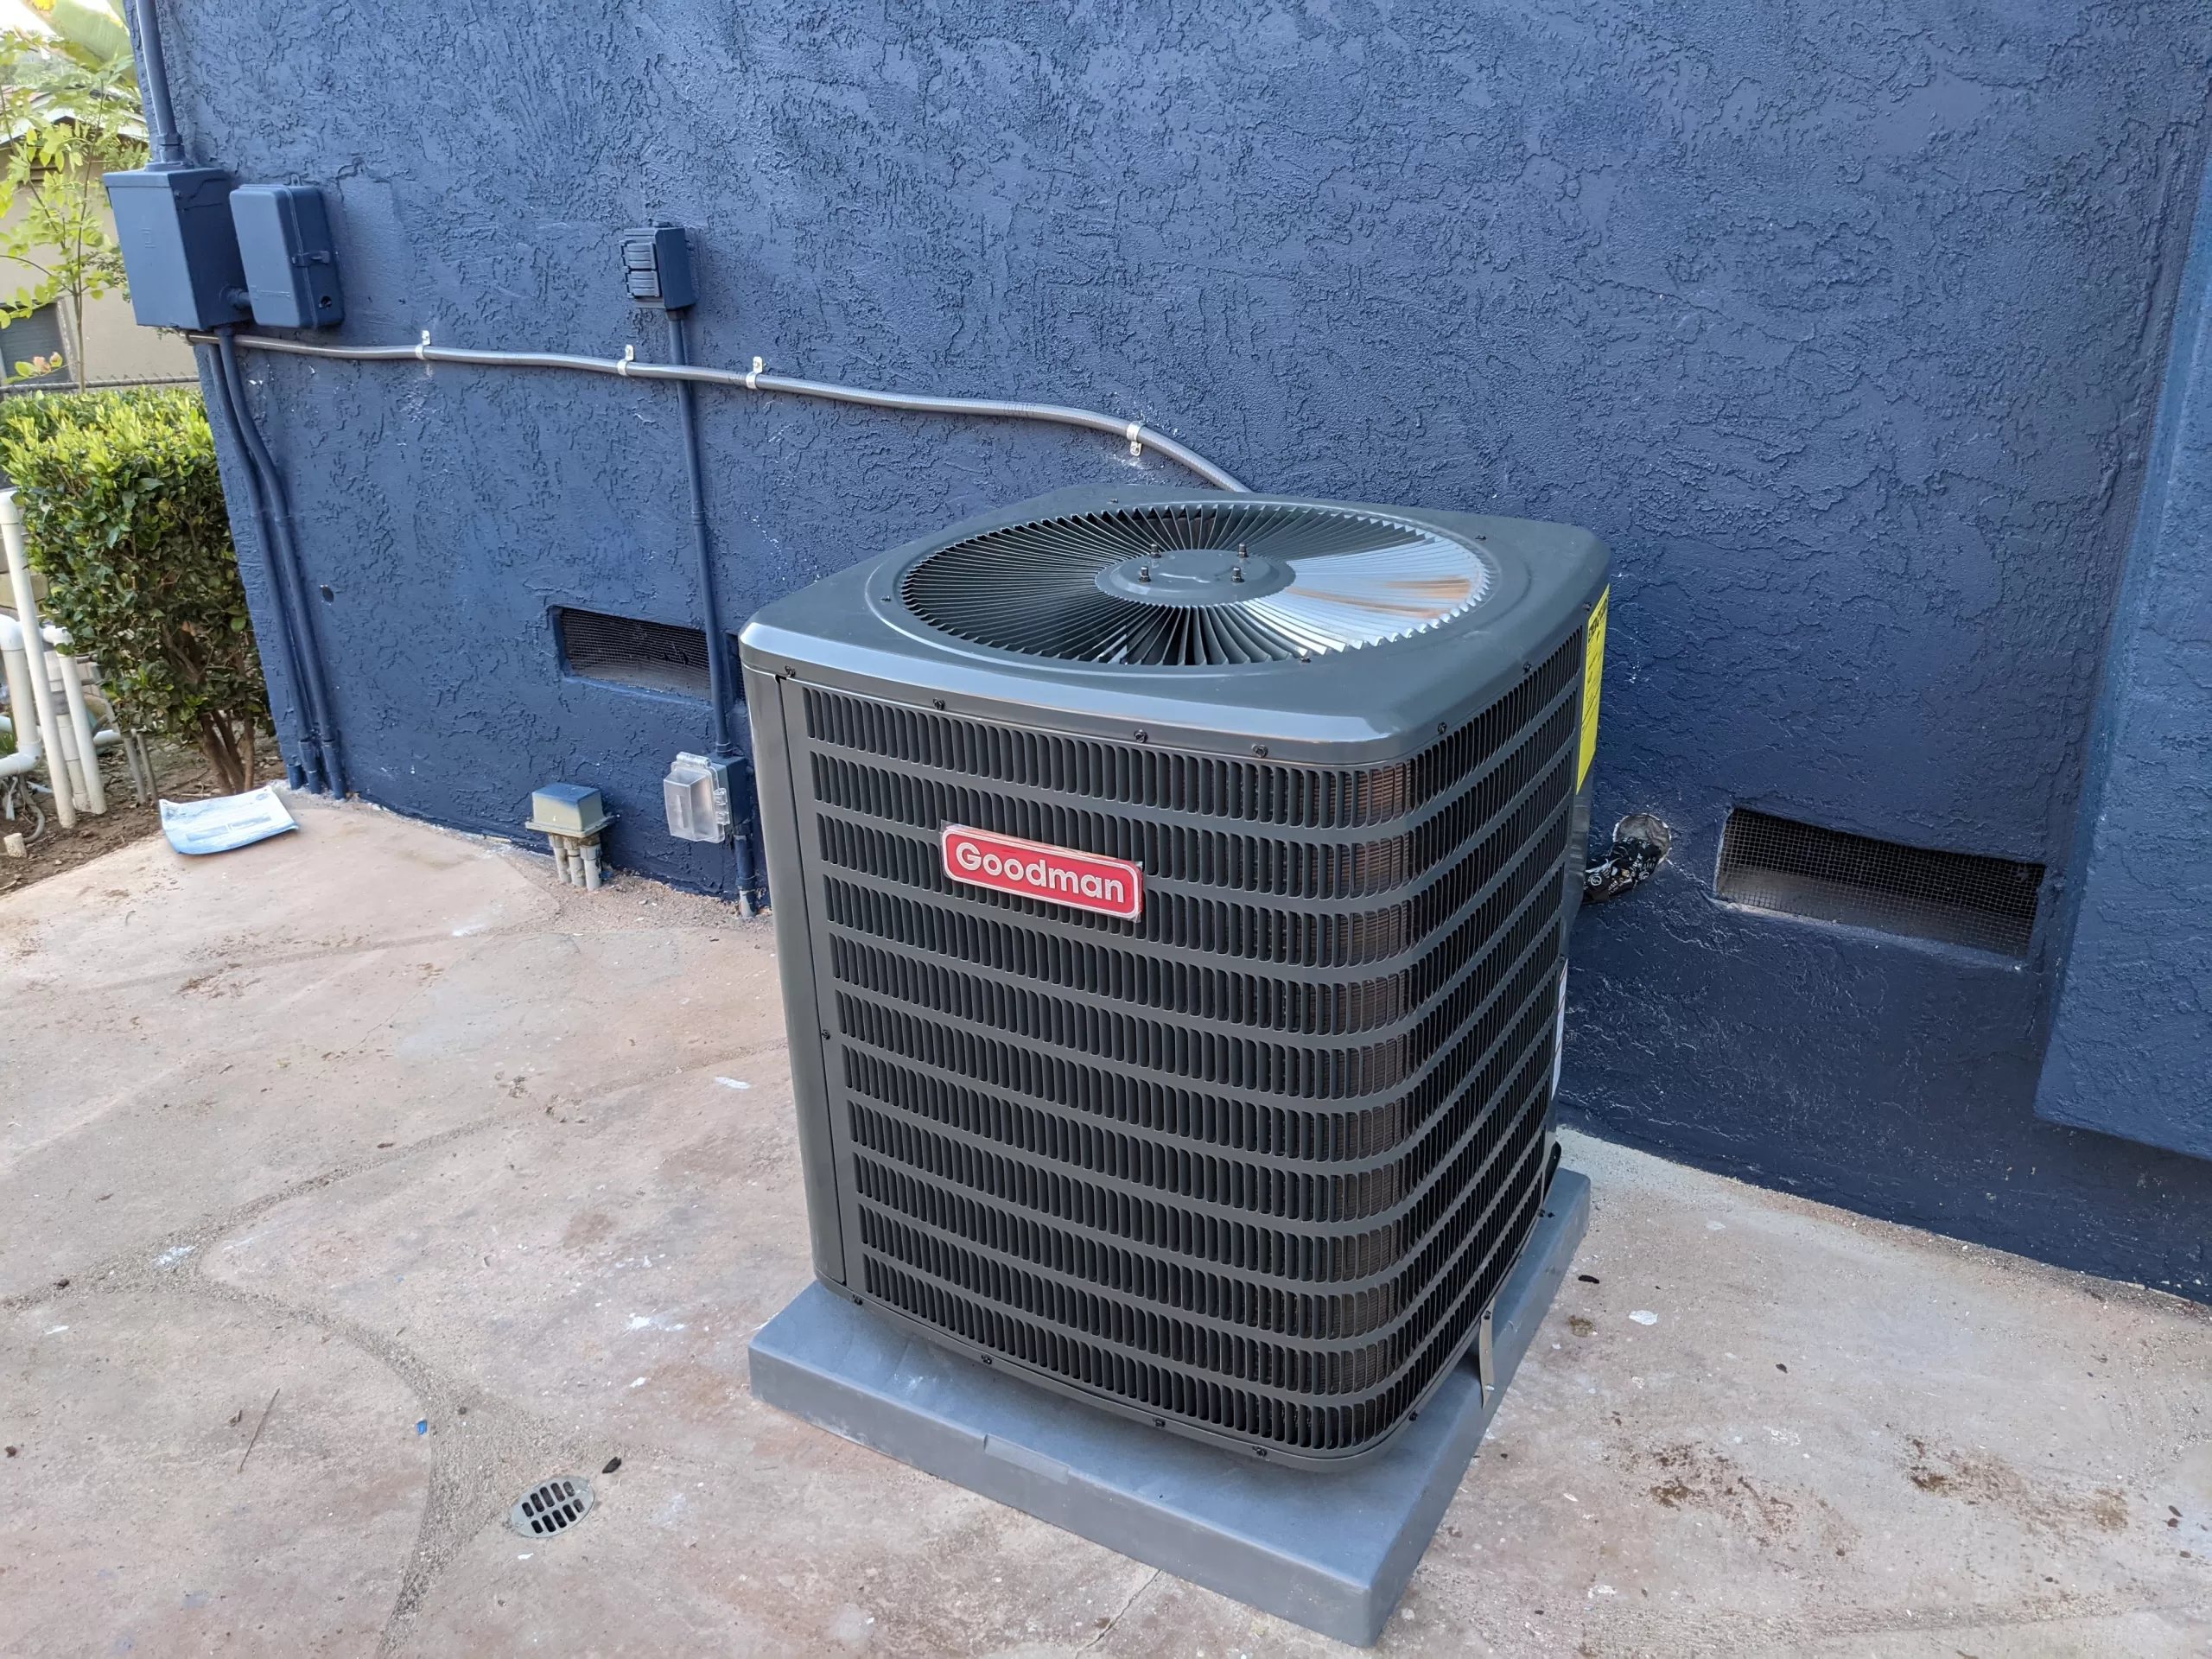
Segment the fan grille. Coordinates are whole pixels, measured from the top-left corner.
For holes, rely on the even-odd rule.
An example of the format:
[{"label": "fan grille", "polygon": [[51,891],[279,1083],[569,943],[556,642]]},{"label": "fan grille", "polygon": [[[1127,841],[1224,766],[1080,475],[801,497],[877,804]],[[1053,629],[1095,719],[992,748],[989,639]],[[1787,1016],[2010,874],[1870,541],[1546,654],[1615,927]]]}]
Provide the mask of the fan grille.
[{"label": "fan grille", "polygon": [[[1063,660],[1150,666],[1215,666],[1295,659],[1382,643],[1432,628],[1475,606],[1490,588],[1489,568],[1469,545],[1427,527],[1372,513],[1303,505],[1235,503],[1133,506],[997,529],[939,550],[912,566],[903,586],[906,603],[929,624],[974,643]],[[1192,570],[1183,581],[1150,584],[1154,562]],[[1226,556],[1209,562],[1184,556],[1199,550]]]}]

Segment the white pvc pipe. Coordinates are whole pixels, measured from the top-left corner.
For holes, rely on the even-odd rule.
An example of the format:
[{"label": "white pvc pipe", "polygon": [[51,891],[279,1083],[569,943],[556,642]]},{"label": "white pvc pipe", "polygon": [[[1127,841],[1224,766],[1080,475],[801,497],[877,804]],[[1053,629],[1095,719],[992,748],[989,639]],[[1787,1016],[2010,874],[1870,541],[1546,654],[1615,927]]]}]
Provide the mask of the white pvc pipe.
[{"label": "white pvc pipe", "polygon": [[20,775],[36,768],[43,755],[34,715],[35,703],[21,626],[13,616],[0,614],[0,670],[3,670],[11,712],[10,728],[16,741],[15,753],[0,757],[0,779]]},{"label": "white pvc pipe", "polygon": [[0,551],[3,551],[16,615],[28,655],[40,658],[28,676],[58,819],[61,828],[73,827],[76,817],[66,763],[62,759],[60,731],[44,669],[42,639],[24,546],[22,514],[16,489],[0,490]]},{"label": "white pvc pipe", "polygon": [[[76,769],[83,808],[94,815],[104,815],[107,809],[94,741],[94,732],[75,656],[59,652],[50,654],[48,661],[62,683],[74,744],[71,759]],[[52,645],[65,646],[73,643],[67,630],[49,623],[41,630],[45,641]]]}]

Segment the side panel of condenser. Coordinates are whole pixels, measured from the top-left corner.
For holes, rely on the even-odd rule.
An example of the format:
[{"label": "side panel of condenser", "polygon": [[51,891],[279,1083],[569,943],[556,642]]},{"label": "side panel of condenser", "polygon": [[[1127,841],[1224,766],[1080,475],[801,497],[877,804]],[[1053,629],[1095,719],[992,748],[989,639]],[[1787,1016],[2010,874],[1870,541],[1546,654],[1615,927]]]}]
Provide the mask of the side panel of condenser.
[{"label": "side panel of condenser", "polygon": [[847,1259],[841,1229],[836,1157],[831,1142],[832,1096],[825,1070],[826,1023],[817,1001],[814,971],[815,937],[807,899],[800,817],[794,802],[793,753],[804,756],[806,745],[791,741],[792,732],[804,733],[804,710],[796,683],[747,670],[746,706],[772,717],[755,716],[752,728],[766,872],[786,1020],[803,1178],[816,1269],[820,1277],[842,1286],[847,1280]]}]

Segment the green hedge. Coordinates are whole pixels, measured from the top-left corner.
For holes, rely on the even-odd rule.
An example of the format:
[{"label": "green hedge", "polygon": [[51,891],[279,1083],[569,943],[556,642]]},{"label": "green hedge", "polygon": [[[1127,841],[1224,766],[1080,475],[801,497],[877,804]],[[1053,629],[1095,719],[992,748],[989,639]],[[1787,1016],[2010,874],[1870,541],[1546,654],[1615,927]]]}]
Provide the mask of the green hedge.
[{"label": "green hedge", "polygon": [[236,562],[210,430],[196,389],[168,388],[10,397],[0,416],[0,467],[19,489],[31,563],[49,578],[48,615],[69,630],[74,646],[96,658],[121,720],[137,730],[198,745],[230,791],[254,785],[253,733],[270,728],[267,696]]}]

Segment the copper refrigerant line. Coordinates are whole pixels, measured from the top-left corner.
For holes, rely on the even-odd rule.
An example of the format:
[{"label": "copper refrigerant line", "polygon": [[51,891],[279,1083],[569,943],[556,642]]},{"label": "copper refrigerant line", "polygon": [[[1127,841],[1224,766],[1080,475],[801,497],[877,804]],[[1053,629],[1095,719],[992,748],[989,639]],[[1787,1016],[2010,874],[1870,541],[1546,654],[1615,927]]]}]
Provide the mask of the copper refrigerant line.
[{"label": "copper refrigerant line", "polygon": [[[771,374],[757,356],[749,372],[639,359],[632,354],[605,359],[568,353],[508,352],[434,346],[427,329],[415,346],[351,346],[314,345],[289,339],[239,332],[233,336],[240,348],[298,356],[365,362],[414,362],[498,368],[561,370],[633,379],[684,382],[755,392],[796,396],[911,413],[1039,422],[1096,431],[1127,442],[1134,456],[1148,446],[1217,489],[1232,493],[1249,493],[1249,486],[1192,449],[1137,421],[1125,421],[1099,412],[1057,404],[891,392]],[[193,333],[187,337],[196,342],[214,340],[213,334]]]}]

